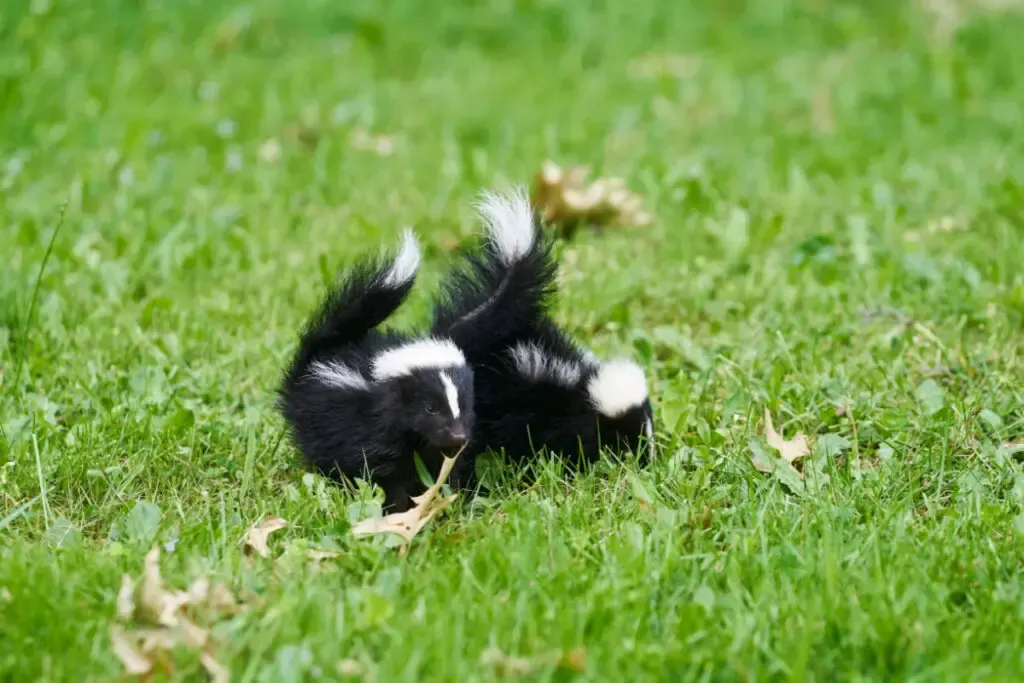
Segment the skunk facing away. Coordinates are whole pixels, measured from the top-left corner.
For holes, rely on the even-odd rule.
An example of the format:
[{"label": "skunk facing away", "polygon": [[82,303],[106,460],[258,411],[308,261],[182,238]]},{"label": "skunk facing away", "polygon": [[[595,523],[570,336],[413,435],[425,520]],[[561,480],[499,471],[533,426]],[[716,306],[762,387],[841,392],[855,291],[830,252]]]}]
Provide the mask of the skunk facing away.
[{"label": "skunk facing away", "polygon": [[462,351],[475,374],[476,422],[465,465],[486,450],[503,451],[511,461],[523,461],[546,449],[562,455],[575,465],[596,460],[605,445],[619,452],[624,449],[653,455],[653,417],[644,371],[635,363],[625,358],[602,362],[575,342],[553,322],[549,313],[556,290],[557,266],[550,241],[545,236],[524,192],[518,191],[505,196],[485,193],[478,207],[486,227],[486,248],[469,256],[465,268],[451,272],[445,280],[440,304],[435,307],[433,333],[453,340]]},{"label": "skunk facing away", "polygon": [[279,390],[279,405],[302,456],[322,473],[335,479],[363,477],[384,489],[387,511],[403,511],[412,506],[411,497],[424,490],[415,468],[414,453],[418,453],[432,475],[437,476],[444,455],[452,455],[468,444],[474,421],[473,376],[462,351],[450,340],[440,337],[416,338],[378,327],[404,302],[412,288],[420,262],[419,246],[411,231],[406,231],[400,252],[392,260],[364,259],[347,272],[331,290],[303,332],[295,355]]}]

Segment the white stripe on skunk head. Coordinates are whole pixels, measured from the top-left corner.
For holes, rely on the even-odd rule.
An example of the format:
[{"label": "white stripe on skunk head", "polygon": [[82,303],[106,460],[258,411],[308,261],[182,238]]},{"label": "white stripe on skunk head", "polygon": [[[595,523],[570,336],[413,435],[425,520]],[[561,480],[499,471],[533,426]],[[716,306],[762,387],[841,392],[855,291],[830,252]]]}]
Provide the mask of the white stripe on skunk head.
[{"label": "white stripe on skunk head", "polygon": [[484,192],[476,204],[477,209],[486,226],[488,239],[497,256],[506,266],[521,260],[533,247],[534,233],[533,211],[527,194],[522,188],[518,188],[504,196],[494,192]]},{"label": "white stripe on skunk head", "polygon": [[316,361],[310,367],[310,374],[317,379],[329,386],[342,389],[355,389],[360,390],[368,388],[368,383],[358,371],[338,362],[324,362]]},{"label": "white stripe on skunk head", "polygon": [[419,246],[416,236],[410,228],[403,231],[403,239],[401,247],[385,276],[384,283],[389,287],[399,287],[408,283],[416,276],[421,258]]},{"label": "white stripe on skunk head", "polygon": [[632,409],[640,407],[648,398],[646,378],[641,367],[629,360],[618,359],[603,363],[588,383],[587,391],[591,401],[600,414],[610,418],[617,418]]},{"label": "white stripe on skunk head", "polygon": [[458,391],[451,378],[447,372],[442,372],[438,374],[445,390],[446,398],[448,403],[452,418],[458,419],[461,413],[458,401]]},{"label": "white stripe on skunk head", "polygon": [[542,381],[547,380],[566,387],[572,387],[578,384],[582,375],[582,370],[578,363],[551,355],[538,345],[534,343],[520,342],[509,352],[513,360],[517,373],[533,381]]},{"label": "white stripe on skunk head", "polygon": [[375,381],[387,380],[410,374],[416,370],[429,369],[441,369],[466,365],[465,357],[460,349],[451,341],[438,339],[426,338],[384,351],[372,361],[372,376]]}]

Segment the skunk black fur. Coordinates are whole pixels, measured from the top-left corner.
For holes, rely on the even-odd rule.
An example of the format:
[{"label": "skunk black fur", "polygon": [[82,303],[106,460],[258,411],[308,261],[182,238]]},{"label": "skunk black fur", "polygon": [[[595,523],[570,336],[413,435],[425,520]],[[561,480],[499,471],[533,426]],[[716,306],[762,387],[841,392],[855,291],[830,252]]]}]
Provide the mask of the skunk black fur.
[{"label": "skunk black fur", "polygon": [[444,338],[417,338],[378,328],[404,301],[413,287],[420,259],[416,238],[409,231],[399,253],[393,260],[364,259],[341,277],[306,327],[279,391],[279,404],[302,456],[324,474],[336,479],[366,477],[384,489],[388,511],[401,511],[411,507],[411,497],[424,490],[415,468],[414,453],[418,453],[431,473],[437,476],[443,456],[453,454],[466,445],[473,427],[473,374],[456,344]]},{"label": "skunk black fur", "polygon": [[450,272],[443,285],[440,303],[435,307],[433,333],[452,339],[462,350],[474,372],[476,422],[468,453],[467,463],[486,450],[503,451],[511,461],[523,461],[546,449],[565,456],[573,465],[598,459],[602,446],[639,451],[644,444],[653,449],[652,409],[642,368],[628,360],[601,361],[582,348],[553,322],[549,314],[556,290],[557,265],[550,240],[546,238],[525,194],[520,191],[504,196],[485,194],[478,208],[487,227],[485,249],[468,257],[464,268]]}]

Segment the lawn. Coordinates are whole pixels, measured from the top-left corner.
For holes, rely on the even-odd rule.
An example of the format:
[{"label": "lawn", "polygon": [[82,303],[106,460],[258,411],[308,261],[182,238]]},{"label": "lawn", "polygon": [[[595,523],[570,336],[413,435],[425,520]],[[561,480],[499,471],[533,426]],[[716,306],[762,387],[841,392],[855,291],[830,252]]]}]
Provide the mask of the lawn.
[{"label": "lawn", "polygon": [[[213,631],[206,651],[239,681],[739,680],[852,681],[1003,681],[1024,678],[1024,269],[1024,6],[994,0],[915,2],[795,0],[605,2],[541,0],[366,1],[5,0],[0,18],[0,682],[125,680],[110,627],[133,631],[141,621],[117,616],[123,575],[138,579],[153,546],[166,587],[182,590],[204,575],[236,597],[235,610],[194,609],[196,623]],[[487,499],[459,499],[400,554],[385,537],[353,538],[351,523],[372,511],[371,491],[346,492],[303,470],[274,406],[274,391],[301,324],[336,271],[358,255],[396,244],[402,226],[415,226],[426,248],[425,271],[396,325],[423,326],[437,279],[479,232],[471,204],[480,189],[530,180],[545,158],[624,178],[658,220],[648,228],[584,229],[559,244],[562,289],[557,319],[601,355],[629,354],[647,367],[658,420],[659,459],[648,469],[608,461],[573,481],[547,461],[534,487],[498,465],[486,470],[495,487]],[[201,651],[188,643],[154,656],[154,680],[204,680]],[[784,437],[809,436],[801,477],[772,456],[763,431],[766,409]],[[270,536],[268,557],[250,554],[240,542],[248,527],[273,516],[288,523]]]}]

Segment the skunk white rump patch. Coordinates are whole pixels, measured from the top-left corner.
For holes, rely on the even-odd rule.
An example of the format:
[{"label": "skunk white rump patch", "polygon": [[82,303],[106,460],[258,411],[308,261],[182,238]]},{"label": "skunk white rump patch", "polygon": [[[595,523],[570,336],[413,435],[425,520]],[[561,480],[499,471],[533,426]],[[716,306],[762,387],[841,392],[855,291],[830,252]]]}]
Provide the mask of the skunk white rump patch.
[{"label": "skunk white rump patch", "polygon": [[591,401],[600,414],[610,418],[617,418],[632,409],[640,407],[648,398],[646,379],[642,367],[631,361],[620,358],[603,363],[588,384],[587,390]]}]

